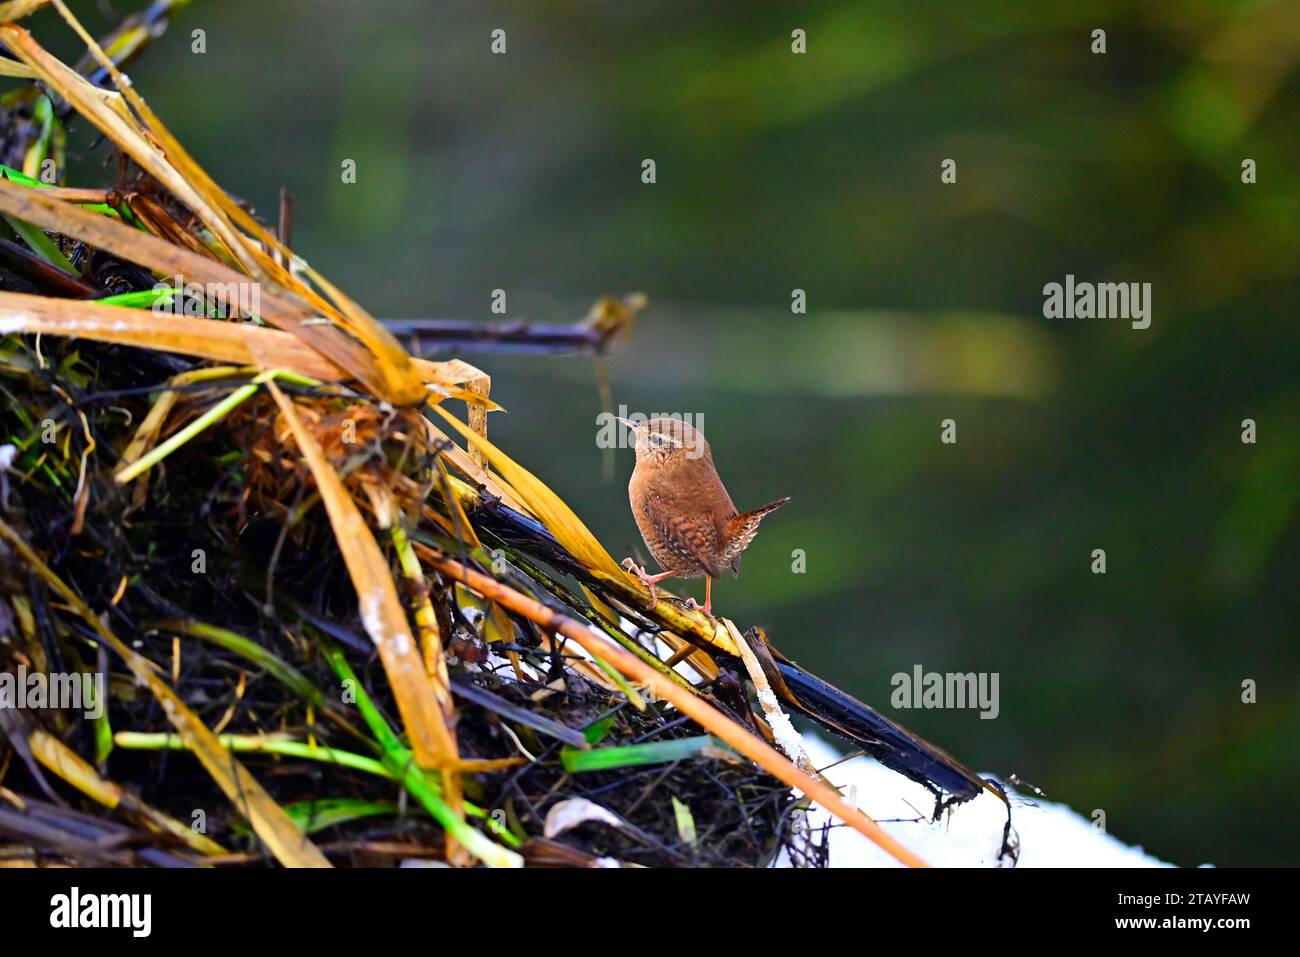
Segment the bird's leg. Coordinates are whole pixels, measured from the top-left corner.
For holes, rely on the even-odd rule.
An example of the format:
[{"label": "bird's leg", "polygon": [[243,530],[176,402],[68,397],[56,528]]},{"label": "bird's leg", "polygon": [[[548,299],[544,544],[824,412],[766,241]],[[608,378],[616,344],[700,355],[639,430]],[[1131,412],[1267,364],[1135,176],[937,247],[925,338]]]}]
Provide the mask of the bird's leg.
[{"label": "bird's leg", "polygon": [[703,606],[699,606],[692,597],[688,597],[686,601],[687,606],[693,609],[700,609],[710,620],[717,621],[711,610],[711,592],[712,576],[706,576],[706,600]]},{"label": "bird's leg", "polygon": [[648,587],[650,594],[650,599],[647,609],[653,609],[657,603],[657,583],[673,576],[671,572],[664,572],[657,575],[649,575],[643,567],[634,562],[633,558],[627,558],[620,564],[633,575],[644,585]]}]

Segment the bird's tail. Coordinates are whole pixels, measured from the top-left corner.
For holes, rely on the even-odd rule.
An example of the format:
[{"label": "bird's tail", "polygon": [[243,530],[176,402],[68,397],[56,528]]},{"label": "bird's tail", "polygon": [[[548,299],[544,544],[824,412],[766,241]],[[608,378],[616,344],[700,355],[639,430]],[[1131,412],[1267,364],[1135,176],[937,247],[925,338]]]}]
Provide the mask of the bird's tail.
[{"label": "bird's tail", "polygon": [[731,565],[733,572],[739,572],[740,556],[744,549],[753,541],[761,521],[766,515],[790,501],[790,497],[784,497],[753,510],[735,516],[726,523],[722,565]]}]

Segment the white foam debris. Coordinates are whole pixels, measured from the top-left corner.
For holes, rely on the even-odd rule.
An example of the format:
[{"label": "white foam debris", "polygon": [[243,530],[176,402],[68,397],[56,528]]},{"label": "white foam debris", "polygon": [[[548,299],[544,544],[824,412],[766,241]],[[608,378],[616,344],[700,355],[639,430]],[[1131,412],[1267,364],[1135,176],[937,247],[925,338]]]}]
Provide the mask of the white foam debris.
[{"label": "white foam debris", "polygon": [[793,726],[788,716],[782,709],[756,655],[748,643],[748,639],[728,620],[723,619],[723,624],[737,648],[755,689],[756,695],[777,746],[798,768],[812,774],[814,767],[806,752],[802,738]]},{"label": "white foam debris", "polygon": [[[1006,814],[1005,804],[988,792],[953,808],[936,822],[930,821],[935,799],[926,789],[868,758],[857,758],[829,768],[842,755],[816,734],[803,736],[811,758],[829,780],[847,794],[854,788],[861,799],[861,809],[894,837],[932,866],[961,867],[1005,867],[1010,862],[998,860]],[[1066,805],[1019,794],[1007,787],[1012,806],[1012,825],[1019,839],[1019,867],[1162,867],[1170,865],[1106,833]],[[831,867],[878,867],[899,866],[895,860],[857,832],[847,827],[833,827],[829,834]],[[826,810],[815,806],[809,813],[809,823],[814,829],[837,822]]]},{"label": "white foam debris", "polygon": [[790,719],[781,707],[770,686],[766,685],[757,689],[759,701],[779,749],[800,767],[809,762],[802,737],[794,727]]}]

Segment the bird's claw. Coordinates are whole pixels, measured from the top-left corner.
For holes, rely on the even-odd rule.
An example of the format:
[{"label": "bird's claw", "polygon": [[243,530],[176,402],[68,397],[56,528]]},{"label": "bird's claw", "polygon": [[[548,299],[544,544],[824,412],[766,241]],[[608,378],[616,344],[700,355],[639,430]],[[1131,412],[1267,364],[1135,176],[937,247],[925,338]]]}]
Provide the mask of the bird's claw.
[{"label": "bird's claw", "polygon": [[649,589],[650,597],[648,604],[644,606],[645,610],[652,610],[658,605],[657,588],[645,568],[637,564],[630,556],[622,562],[621,566],[640,581],[640,583]]},{"label": "bird's claw", "polygon": [[707,617],[712,621],[716,623],[717,619],[708,605],[699,605],[694,598],[688,596],[685,601],[685,604],[688,609],[701,611]]}]

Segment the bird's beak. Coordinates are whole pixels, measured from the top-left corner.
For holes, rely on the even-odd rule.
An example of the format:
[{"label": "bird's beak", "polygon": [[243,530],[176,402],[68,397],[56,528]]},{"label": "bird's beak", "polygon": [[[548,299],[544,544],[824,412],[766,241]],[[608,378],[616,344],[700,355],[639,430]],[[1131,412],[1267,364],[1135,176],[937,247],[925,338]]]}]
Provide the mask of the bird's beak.
[{"label": "bird's beak", "polygon": [[616,416],[617,421],[622,423],[630,429],[634,431],[638,428],[638,424],[626,418]]}]

